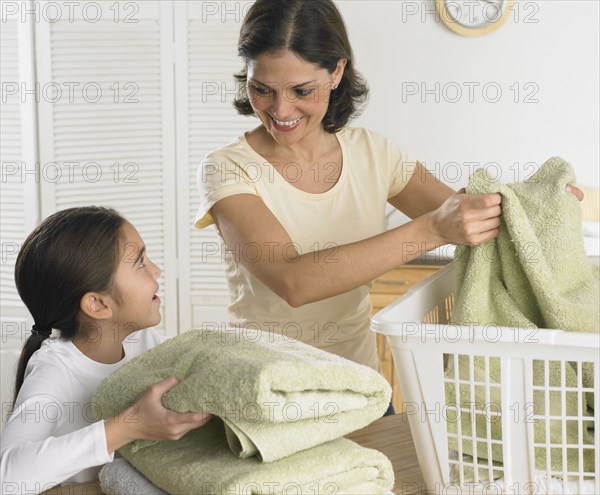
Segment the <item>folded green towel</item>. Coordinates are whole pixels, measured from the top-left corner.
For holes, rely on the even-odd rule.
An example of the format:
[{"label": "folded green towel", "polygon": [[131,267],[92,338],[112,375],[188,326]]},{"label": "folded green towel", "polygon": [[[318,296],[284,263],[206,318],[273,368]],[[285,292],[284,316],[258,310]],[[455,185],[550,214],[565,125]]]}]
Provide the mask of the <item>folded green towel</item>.
[{"label": "folded green towel", "polygon": [[[249,329],[225,330],[202,329],[190,331],[167,341],[136,358],[105,379],[96,392],[93,402],[97,417],[107,418],[123,410],[150,385],[173,374],[183,381],[163,397],[165,407],[181,412],[199,411],[212,413],[221,419],[224,426],[217,420],[189,434],[178,442],[133,442],[123,450],[123,456],[158,486],[169,491],[183,490],[182,485],[169,485],[167,479],[183,478],[190,493],[202,493],[193,480],[205,479],[203,466],[209,461],[203,453],[213,451],[223,462],[211,463],[212,480],[288,481],[305,480],[307,484],[320,480],[324,483],[335,474],[353,481],[353,472],[360,479],[384,480],[381,485],[394,483],[389,463],[380,453],[372,453],[338,437],[365,426],[382,416],[389,404],[391,390],[385,379],[372,369],[283,336]],[[157,479],[151,468],[162,466],[169,455],[183,462],[185,475],[169,469],[163,478]],[[293,456],[298,456],[294,470],[289,463]],[[332,447],[338,451],[335,457],[327,454]],[[210,434],[213,428],[217,428],[222,434]],[[370,473],[368,477],[361,478],[363,471]]]},{"label": "folded green towel", "polygon": [[[502,222],[499,236],[494,240],[477,247],[458,246],[455,253],[456,291],[451,323],[466,325],[492,325],[527,328],[548,328],[597,333],[600,329],[600,268],[587,261],[582,238],[580,206],[574,195],[565,190],[566,184],[575,182],[575,176],[570,164],[555,156],[544,163],[535,174],[523,182],[505,185],[492,178],[482,169],[475,172],[468,182],[467,194],[501,193],[502,197]],[[576,421],[569,421],[564,440],[559,421],[551,421],[549,441],[553,443],[593,444],[593,433],[584,425],[583,438],[579,437]],[[578,404],[576,394],[570,392],[566,399],[567,416],[590,416],[588,408],[593,407],[592,394],[584,394],[585,400]],[[583,466],[579,466],[576,449],[569,449],[567,464],[569,470],[594,472],[593,450],[585,449]],[[465,404],[475,402],[482,406],[487,403],[483,386],[475,386],[475,397],[471,397],[469,387],[460,385],[458,402]],[[558,362],[549,364],[550,386],[560,386],[562,369]],[[550,392],[550,415],[561,415],[560,392]],[[584,365],[581,373],[583,386],[594,388],[593,367]],[[544,363],[535,362],[533,372],[534,385],[544,386]],[[566,365],[564,373],[566,386],[577,386],[576,366]],[[500,383],[500,360],[491,360],[487,373],[495,383]],[[545,404],[544,391],[536,391],[533,402],[536,414],[544,413]],[[483,360],[475,359],[475,381],[483,382],[486,374]],[[485,437],[487,415],[478,415],[475,422],[478,435]],[[537,421],[534,427],[536,441],[545,441],[545,421]],[[460,421],[463,434],[471,434],[471,416],[464,413]],[[446,404],[457,404],[454,385],[446,384]],[[467,357],[460,357],[458,374],[469,380]],[[544,449],[536,449],[536,467],[546,469],[546,459]],[[562,457],[552,454],[551,465],[552,470],[563,470]],[[492,438],[501,439],[500,421],[491,422]],[[489,402],[500,405],[500,389],[492,387]],[[496,445],[492,450],[492,461],[502,462],[501,449]],[[482,444],[476,453],[479,458],[488,459],[487,448]],[[448,422],[450,432],[457,432],[457,422]],[[473,455],[473,446],[465,445],[465,454]],[[455,440],[450,446],[456,448]]]},{"label": "folded green towel", "polygon": [[349,440],[341,438],[295,454],[271,463],[262,463],[256,457],[241,459],[233,455],[227,446],[223,424],[220,419],[214,418],[202,427],[192,431],[178,441],[162,442],[134,452],[131,444],[119,450],[120,454],[157,486],[171,494],[220,495],[274,495],[285,494],[312,495],[316,494],[381,495],[393,488],[394,478],[391,462],[378,451],[364,448]]}]

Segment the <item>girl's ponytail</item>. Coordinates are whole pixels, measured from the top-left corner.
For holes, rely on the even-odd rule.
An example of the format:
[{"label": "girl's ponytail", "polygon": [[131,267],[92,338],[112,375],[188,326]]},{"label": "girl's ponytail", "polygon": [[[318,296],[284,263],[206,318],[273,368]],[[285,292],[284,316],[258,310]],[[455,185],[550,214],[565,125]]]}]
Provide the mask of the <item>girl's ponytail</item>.
[{"label": "girl's ponytail", "polygon": [[31,334],[26,341],[22,350],[18,363],[16,380],[15,385],[15,391],[13,403],[16,399],[18,392],[23,384],[26,367],[28,362],[33,353],[40,349],[42,342],[51,335],[52,330],[40,331],[34,323]]},{"label": "girl's ponytail", "polygon": [[77,333],[79,325],[80,299],[89,291],[101,292],[112,291],[112,279],[120,259],[119,240],[124,219],[115,210],[92,206],[66,209],[53,214],[44,220],[28,237],[21,248],[15,264],[15,283],[19,294],[36,323],[22,350],[17,371],[14,398],[15,402],[24,380],[27,365],[31,357],[42,345],[45,339],[49,337],[53,329],[59,330],[62,338],[72,340]]}]

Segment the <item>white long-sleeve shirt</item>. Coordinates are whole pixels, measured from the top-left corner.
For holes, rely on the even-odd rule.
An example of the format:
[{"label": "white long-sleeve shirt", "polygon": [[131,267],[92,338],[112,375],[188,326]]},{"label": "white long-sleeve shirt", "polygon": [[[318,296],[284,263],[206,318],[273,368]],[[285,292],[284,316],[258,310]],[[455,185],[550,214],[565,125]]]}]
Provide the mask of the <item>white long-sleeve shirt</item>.
[{"label": "white long-sleeve shirt", "polygon": [[103,421],[95,421],[92,414],[91,399],[102,380],[136,356],[162,342],[164,338],[153,329],[145,329],[129,335],[123,343],[125,357],[115,364],[102,364],[87,358],[72,342],[56,338],[46,339],[39,350],[33,354],[27,365],[24,382],[19,392],[15,406],[2,433],[0,445],[0,493],[39,493],[63,482],[81,482],[97,479],[100,467],[113,459],[113,454],[108,455]]}]

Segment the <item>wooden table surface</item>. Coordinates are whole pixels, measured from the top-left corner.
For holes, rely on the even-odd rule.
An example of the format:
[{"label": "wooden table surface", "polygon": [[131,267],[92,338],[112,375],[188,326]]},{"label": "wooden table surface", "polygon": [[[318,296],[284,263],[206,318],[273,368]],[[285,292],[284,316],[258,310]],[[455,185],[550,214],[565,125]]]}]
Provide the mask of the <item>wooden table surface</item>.
[{"label": "wooden table surface", "polygon": [[[387,456],[392,463],[395,475],[395,484],[393,492],[397,495],[417,495],[424,492],[424,483],[418,463],[406,414],[398,414],[380,419],[363,429],[353,432],[346,437],[365,447],[378,450]],[[44,495],[103,495],[97,481],[87,483],[59,486],[45,492]]]}]

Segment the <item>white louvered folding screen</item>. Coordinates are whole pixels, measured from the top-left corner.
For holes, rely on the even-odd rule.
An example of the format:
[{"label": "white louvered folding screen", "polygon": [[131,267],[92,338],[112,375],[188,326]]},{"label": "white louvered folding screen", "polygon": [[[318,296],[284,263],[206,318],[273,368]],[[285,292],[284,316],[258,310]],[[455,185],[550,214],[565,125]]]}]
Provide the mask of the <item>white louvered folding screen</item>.
[{"label": "white louvered folding screen", "polygon": [[27,47],[22,44],[27,43],[28,27],[14,19],[3,23],[0,38],[1,54],[0,79],[2,87],[2,110],[0,114],[0,159],[2,163],[1,200],[2,250],[2,262],[0,267],[2,306],[19,309],[22,305],[14,288],[14,268],[16,257],[16,250],[28,232],[28,228],[35,224],[38,214],[35,168],[36,155],[34,118],[35,112],[35,95],[26,92],[35,88],[31,77],[27,78],[25,74],[32,62],[32,58],[19,57],[19,49],[23,53],[27,53]]},{"label": "white louvered folding screen", "polygon": [[[180,264],[182,268],[180,276],[180,323],[182,330],[208,321],[219,323],[225,321],[226,308],[229,299],[222,260],[221,243],[214,226],[201,230],[193,228],[193,222],[199,203],[197,194],[196,175],[198,167],[204,155],[232,141],[242,133],[258,123],[251,118],[238,115],[232,105],[235,93],[233,74],[241,69],[243,63],[237,56],[237,41],[242,18],[251,2],[175,2],[175,11],[177,67],[177,108],[178,150],[186,154],[178,156],[180,173],[178,183],[180,220],[185,217],[187,228],[182,223],[179,233]],[[187,270],[183,270],[183,257],[188,257]]]},{"label": "white louvered folding screen", "polygon": [[[128,3],[100,2],[102,16],[97,22],[98,13],[76,16],[72,22],[66,17],[57,22],[41,22],[36,25],[37,68],[43,97],[39,107],[42,217],[66,207],[94,204],[114,207],[136,226],[145,242],[149,257],[164,271],[159,279],[163,318],[160,326],[168,336],[177,335],[177,286],[175,177],[176,173],[174,109],[172,4],[168,2],[145,1]],[[116,22],[111,4],[124,9]]]},{"label": "white louvered folding screen", "polygon": [[[114,207],[136,226],[147,246],[149,255],[163,272],[159,280],[163,319],[159,328],[170,337],[208,321],[224,322],[229,299],[219,241],[214,227],[203,230],[193,229],[193,221],[198,205],[196,171],[205,154],[225,144],[258,123],[251,118],[238,116],[232,105],[236,87],[232,75],[242,67],[236,48],[240,23],[251,2],[191,2],[163,0],[74,2],[21,0],[18,6],[34,13],[2,24],[2,82],[17,82],[20,90],[38,88],[25,99],[20,92],[2,101],[2,224],[3,260],[0,273],[2,313],[2,401],[10,394],[14,364],[32,322],[14,287],[13,273],[16,251],[29,232],[43,218],[62,208],[94,204]],[[21,169],[39,173],[29,173],[23,182]],[[8,162],[17,164],[17,171],[4,165]]]},{"label": "white louvered folding screen", "polygon": [[34,86],[33,26],[22,22],[18,16],[7,16],[0,20],[0,84],[2,88],[0,119],[0,156],[2,179],[0,183],[0,236],[1,248],[0,281],[1,336],[0,364],[1,368],[0,385],[0,396],[3,424],[9,411],[13,393],[15,365],[30,328],[31,320],[25,307],[19,298],[14,285],[14,267],[18,250],[25,237],[38,221],[39,211],[35,165],[37,158],[35,110],[36,106]]}]

